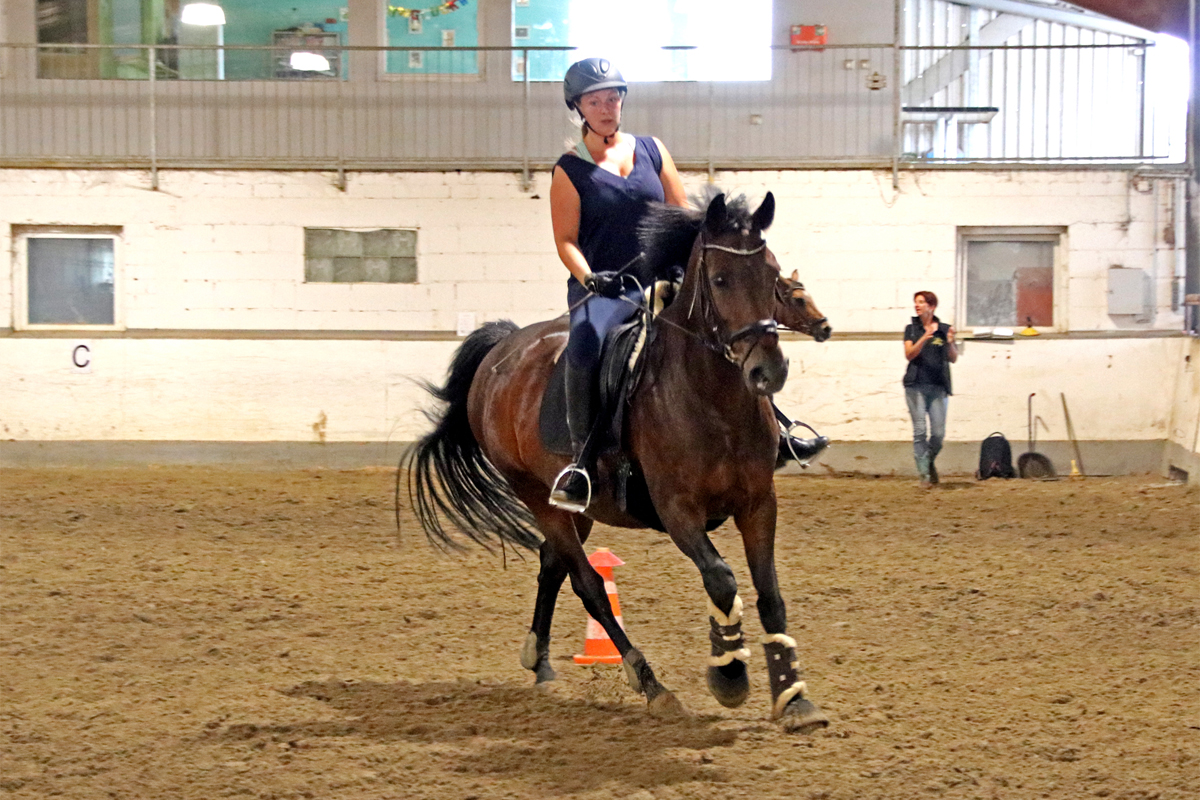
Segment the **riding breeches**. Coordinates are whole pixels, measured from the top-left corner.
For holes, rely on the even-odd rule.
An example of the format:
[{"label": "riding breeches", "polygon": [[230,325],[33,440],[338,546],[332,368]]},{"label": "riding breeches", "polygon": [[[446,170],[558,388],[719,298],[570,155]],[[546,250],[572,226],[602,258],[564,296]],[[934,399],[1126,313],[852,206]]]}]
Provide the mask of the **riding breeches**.
[{"label": "riding breeches", "polygon": [[635,286],[627,290],[622,298],[608,298],[591,294],[577,281],[571,280],[568,285],[568,301],[570,308],[570,333],[567,348],[567,356],[572,367],[591,372],[598,366],[605,337],[614,328],[630,320],[637,312],[642,300],[642,290]]}]

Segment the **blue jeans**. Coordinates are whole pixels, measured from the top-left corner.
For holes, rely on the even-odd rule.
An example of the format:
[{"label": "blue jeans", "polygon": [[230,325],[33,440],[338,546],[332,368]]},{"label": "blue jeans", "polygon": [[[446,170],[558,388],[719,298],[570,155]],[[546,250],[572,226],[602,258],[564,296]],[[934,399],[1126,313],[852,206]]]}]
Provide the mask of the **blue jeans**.
[{"label": "blue jeans", "polygon": [[[922,478],[929,478],[929,467],[943,447],[948,404],[948,395],[946,389],[939,386],[923,384],[905,387],[906,400],[913,425],[913,448],[917,469]],[[928,429],[925,423],[928,415]]]}]

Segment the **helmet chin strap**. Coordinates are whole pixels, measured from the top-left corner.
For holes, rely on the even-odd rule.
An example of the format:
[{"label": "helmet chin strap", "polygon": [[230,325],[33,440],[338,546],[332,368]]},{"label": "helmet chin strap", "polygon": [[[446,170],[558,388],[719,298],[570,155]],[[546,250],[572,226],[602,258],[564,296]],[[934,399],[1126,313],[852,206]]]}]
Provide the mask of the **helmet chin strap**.
[{"label": "helmet chin strap", "polygon": [[[602,137],[603,141],[605,145],[611,144],[611,139],[620,131],[620,123],[618,123],[616,128],[612,134]],[[594,128],[593,130],[584,119],[584,125],[587,131],[596,132]]]}]

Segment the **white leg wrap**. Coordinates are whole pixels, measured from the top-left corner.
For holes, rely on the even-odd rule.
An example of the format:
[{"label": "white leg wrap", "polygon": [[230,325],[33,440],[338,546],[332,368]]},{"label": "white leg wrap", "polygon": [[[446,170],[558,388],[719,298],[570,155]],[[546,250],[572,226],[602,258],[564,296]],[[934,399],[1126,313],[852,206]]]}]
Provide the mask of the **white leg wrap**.
[{"label": "white leg wrap", "polygon": [[[721,634],[720,639],[733,644],[743,640],[743,646],[739,649],[725,652],[719,655],[710,656],[708,662],[709,667],[720,667],[728,665],[735,659],[747,664],[751,656],[750,650],[744,646],[744,639],[739,627],[736,634]],[[708,608],[712,620],[721,627],[740,626],[743,615],[743,600],[736,594],[728,615],[720,611],[709,597],[708,602]],[[715,630],[712,635],[717,635]]]},{"label": "white leg wrap", "polygon": [[780,644],[794,649],[798,646],[795,639],[785,634],[767,634],[761,640],[763,644],[774,643]]},{"label": "white leg wrap", "polygon": [[739,660],[744,663],[748,663],[751,657],[751,653],[748,647],[744,647],[738,650],[727,652],[719,656],[709,656],[708,665],[714,667],[726,666],[734,660]]},{"label": "white leg wrap", "polygon": [[736,594],[729,614],[727,615],[720,611],[715,605],[709,597],[708,604],[709,612],[718,625],[725,626],[733,625],[741,622],[744,608],[740,595]]},{"label": "white leg wrap", "polygon": [[530,631],[520,651],[520,662],[523,667],[528,670],[534,670],[538,663],[537,640],[536,632]]}]

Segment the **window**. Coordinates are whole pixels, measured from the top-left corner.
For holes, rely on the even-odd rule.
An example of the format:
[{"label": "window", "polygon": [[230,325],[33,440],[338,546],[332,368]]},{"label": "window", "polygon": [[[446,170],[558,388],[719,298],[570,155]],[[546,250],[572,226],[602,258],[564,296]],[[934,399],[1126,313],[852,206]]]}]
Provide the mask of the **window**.
[{"label": "window", "polygon": [[394,0],[383,0],[386,16],[387,46],[392,47],[418,47],[432,49],[390,51],[386,53],[386,72],[390,74],[446,74],[475,75],[479,72],[478,51],[451,48],[476,48],[479,42],[476,11],[480,0],[472,3],[461,0],[426,0],[418,9]]},{"label": "window", "polygon": [[[40,50],[39,75],[50,78],[107,78],[148,79],[147,44],[164,46],[156,52],[156,77],[200,80],[335,79],[345,76],[347,19],[346,0],[85,0],[38,0],[38,43],[63,45]],[[88,49],[70,46],[80,44],[110,44],[117,48]],[[254,46],[262,49],[239,49],[243,46]]]},{"label": "window", "polygon": [[1064,231],[1057,228],[962,228],[959,233],[959,279],[958,326],[966,328],[1014,327],[1057,328],[1063,324],[1055,310],[1062,293],[1055,290],[1058,282],[1061,241]]},{"label": "window", "polygon": [[413,230],[389,229],[363,231],[317,228],[305,228],[305,282],[310,283],[417,283],[416,247],[417,232]]},{"label": "window", "polygon": [[117,288],[118,237],[115,232],[78,229],[70,231],[16,231],[17,283],[16,324],[18,328],[53,327],[99,327],[113,329],[118,327]]},{"label": "window", "polygon": [[[772,0],[746,0],[736,5],[705,0],[681,3],[670,0],[611,0],[602,4],[591,0],[530,0],[513,4],[513,47],[557,46],[578,48],[571,51],[530,51],[530,81],[561,81],[569,64],[584,57],[599,56],[610,59],[629,81],[758,81],[771,79]],[[521,53],[513,53],[513,80],[525,79]],[[663,50],[669,46],[696,48],[689,50]]]},{"label": "window", "polygon": [[38,43],[88,43],[88,8],[86,3],[79,0],[37,0]]}]

